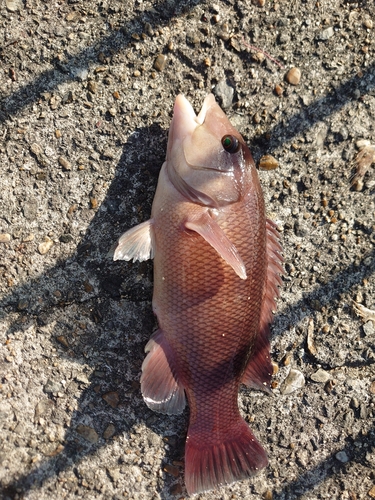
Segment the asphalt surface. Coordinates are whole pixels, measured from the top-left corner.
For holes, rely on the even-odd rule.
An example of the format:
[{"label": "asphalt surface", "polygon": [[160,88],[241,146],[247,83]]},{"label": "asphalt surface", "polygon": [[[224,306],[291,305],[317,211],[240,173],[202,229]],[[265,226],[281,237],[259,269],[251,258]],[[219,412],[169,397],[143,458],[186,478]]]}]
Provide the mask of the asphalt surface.
[{"label": "asphalt surface", "polygon": [[5,499],[186,499],[183,472],[184,443],[189,413],[172,417],[152,413],[142,401],[139,383],[144,346],[156,325],[151,309],[152,263],[112,262],[113,243],[125,230],[149,217],[159,169],[165,157],[167,133],[176,94],[184,92],[198,112],[206,94],[214,90],[230,119],[247,140],[257,163],[270,154],[279,167],[260,173],[269,216],[276,222],[282,234],[286,274],[272,329],[272,357],[277,365],[272,397],[244,389],[239,394],[240,410],[269,454],[270,465],[254,478],[198,496],[202,500],[247,498],[272,500],[359,499],[375,498],[375,320],[357,315],[356,308],[375,309],[375,172],[372,164],[351,188],[351,177],[362,140],[375,145],[375,7],[372,1],[267,2],[261,7],[248,1],[180,1],[4,0],[0,6],[0,379],[0,498]]}]

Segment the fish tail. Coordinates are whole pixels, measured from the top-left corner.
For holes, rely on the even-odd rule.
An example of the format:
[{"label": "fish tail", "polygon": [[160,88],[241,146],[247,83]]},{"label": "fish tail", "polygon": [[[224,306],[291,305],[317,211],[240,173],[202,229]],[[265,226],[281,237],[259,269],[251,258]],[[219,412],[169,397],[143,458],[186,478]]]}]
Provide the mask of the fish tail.
[{"label": "fish tail", "polygon": [[205,444],[200,437],[198,432],[191,433],[189,428],[185,452],[185,484],[189,495],[210,490],[222,485],[229,484],[235,481],[248,478],[254,475],[268,464],[268,459],[265,451],[257,440],[249,427],[239,415],[238,421],[232,428],[232,432],[226,433],[224,440],[216,444]]}]

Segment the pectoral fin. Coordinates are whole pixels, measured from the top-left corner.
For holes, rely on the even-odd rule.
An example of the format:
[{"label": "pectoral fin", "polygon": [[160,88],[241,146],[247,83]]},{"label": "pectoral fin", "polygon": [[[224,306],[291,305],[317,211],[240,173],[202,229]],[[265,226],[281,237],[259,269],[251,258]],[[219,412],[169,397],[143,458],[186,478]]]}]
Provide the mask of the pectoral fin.
[{"label": "pectoral fin", "polygon": [[225,262],[232,267],[236,274],[242,279],[246,279],[247,277],[244,263],[237,250],[234,244],[231,242],[217,223],[207,212],[201,218],[196,221],[189,221],[185,223],[185,228],[196,232],[201,236],[214,248]]},{"label": "pectoral fin", "polygon": [[123,260],[127,261],[132,260],[141,262],[154,257],[153,238],[153,218],[134,227],[126,232],[120,237],[118,245],[115,250],[114,255],[114,260]]}]

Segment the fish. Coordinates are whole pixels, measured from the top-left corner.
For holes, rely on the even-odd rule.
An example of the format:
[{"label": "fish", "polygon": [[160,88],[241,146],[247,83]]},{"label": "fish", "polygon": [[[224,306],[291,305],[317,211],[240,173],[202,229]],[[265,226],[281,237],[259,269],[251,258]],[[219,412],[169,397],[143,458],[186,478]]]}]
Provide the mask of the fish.
[{"label": "fish", "polygon": [[130,229],[119,238],[114,254],[114,260],[141,261],[154,258],[154,284],[152,304],[159,325],[145,347],[146,356],[142,365],[141,390],[146,405],[154,411],[164,414],[181,414],[188,402],[190,412],[185,451],[185,483],[188,495],[207,491],[252,476],[268,465],[267,454],[239,412],[238,393],[241,384],[269,393],[273,370],[270,355],[270,325],[282,281],[282,250],[276,224],[266,218],[263,195],[252,155],[243,138],[226,116],[212,94],[207,95],[197,116],[190,102],[181,94],[176,97],[168,138],[166,159],[161,168],[152,207],[151,218]]}]

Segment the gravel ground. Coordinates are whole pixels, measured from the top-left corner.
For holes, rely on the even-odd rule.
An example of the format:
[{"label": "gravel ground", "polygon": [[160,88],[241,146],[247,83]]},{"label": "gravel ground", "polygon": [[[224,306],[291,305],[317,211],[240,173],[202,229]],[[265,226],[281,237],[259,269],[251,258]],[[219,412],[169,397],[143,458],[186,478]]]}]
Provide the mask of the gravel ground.
[{"label": "gravel ground", "polygon": [[110,249],[122,231],[149,218],[157,176],[165,154],[167,134],[175,96],[183,91],[198,111],[207,92],[214,90],[231,120],[248,141],[257,162],[268,153],[280,164],[275,170],[260,171],[269,216],[279,225],[283,240],[286,274],[272,333],[272,356],[277,366],[272,397],[243,389],[239,397],[242,412],[269,453],[270,465],[255,478],[196,497],[202,500],[229,499],[302,500],[375,498],[375,321],[356,315],[354,302],[375,310],[375,174],[373,165],[352,189],[350,177],[361,139],[375,144],[375,7],[372,0],[268,1],[260,7],[247,0],[185,1],[109,0],[4,0],[0,6],[0,187],[0,465],[1,499],[185,499],[182,462],[188,413],[172,418],[150,412],[141,399],[139,381],[144,346],[156,324],[151,311],[152,263],[112,262]]}]

